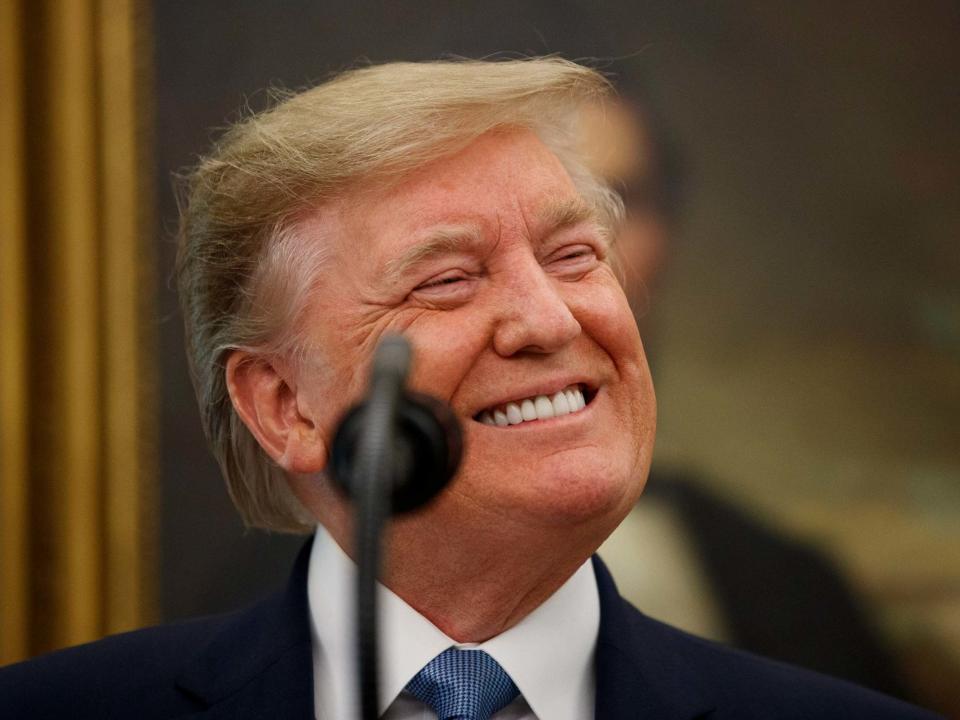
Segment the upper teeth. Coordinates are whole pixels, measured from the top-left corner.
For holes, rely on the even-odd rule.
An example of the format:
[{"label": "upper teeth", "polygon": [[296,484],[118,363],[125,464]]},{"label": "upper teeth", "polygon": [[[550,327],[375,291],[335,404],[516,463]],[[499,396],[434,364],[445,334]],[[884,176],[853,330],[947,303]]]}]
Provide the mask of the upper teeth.
[{"label": "upper teeth", "polygon": [[568,414],[581,410],[586,404],[582,390],[576,385],[572,385],[550,396],[540,395],[513,402],[481,413],[478,419],[484,424],[501,426],[514,425],[534,420],[543,420]]}]

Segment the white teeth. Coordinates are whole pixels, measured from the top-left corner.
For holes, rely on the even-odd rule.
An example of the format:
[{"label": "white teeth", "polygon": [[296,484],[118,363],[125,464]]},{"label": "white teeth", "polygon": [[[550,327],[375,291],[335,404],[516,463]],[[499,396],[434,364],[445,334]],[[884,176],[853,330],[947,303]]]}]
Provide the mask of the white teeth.
[{"label": "white teeth", "polygon": [[534,402],[529,399],[522,400],[521,407],[520,407],[523,420],[526,421],[531,421],[537,419],[537,415]]},{"label": "white teeth", "polygon": [[505,406],[482,412],[478,419],[481,423],[501,427],[518,424],[535,420],[544,420],[577,412],[585,407],[586,403],[583,393],[579,386],[573,385],[554,394],[552,398],[545,395],[540,395],[517,402],[509,402]]},{"label": "white teeth", "polygon": [[560,416],[568,414],[571,410],[565,393],[561,391],[554,395],[552,402],[555,416]]},{"label": "white teeth", "polygon": [[538,419],[548,419],[554,417],[554,410],[553,405],[549,398],[543,395],[538,395],[535,400],[535,407]]},{"label": "white teeth", "polygon": [[564,390],[571,413],[576,412],[584,408],[586,404],[582,390],[578,386]]}]

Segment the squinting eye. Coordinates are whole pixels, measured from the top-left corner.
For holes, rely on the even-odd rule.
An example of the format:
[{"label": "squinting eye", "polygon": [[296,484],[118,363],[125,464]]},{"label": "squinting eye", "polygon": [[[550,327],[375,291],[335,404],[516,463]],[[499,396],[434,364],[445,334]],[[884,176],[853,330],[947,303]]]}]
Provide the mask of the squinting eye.
[{"label": "squinting eye", "polygon": [[417,289],[419,290],[440,287],[453,284],[461,281],[463,278],[456,276],[449,276],[432,280],[422,284]]},{"label": "squinting eye", "polygon": [[462,274],[456,273],[448,273],[434,277],[416,287],[415,291],[436,289],[440,289],[454,285],[467,279]]},{"label": "squinting eye", "polygon": [[470,274],[458,269],[436,275],[415,287],[412,293],[423,298],[437,301],[462,299],[476,286],[471,280],[475,279]]},{"label": "squinting eye", "polygon": [[546,266],[562,273],[584,273],[599,261],[598,254],[595,248],[586,244],[578,244],[566,248],[562,248],[547,259]]}]

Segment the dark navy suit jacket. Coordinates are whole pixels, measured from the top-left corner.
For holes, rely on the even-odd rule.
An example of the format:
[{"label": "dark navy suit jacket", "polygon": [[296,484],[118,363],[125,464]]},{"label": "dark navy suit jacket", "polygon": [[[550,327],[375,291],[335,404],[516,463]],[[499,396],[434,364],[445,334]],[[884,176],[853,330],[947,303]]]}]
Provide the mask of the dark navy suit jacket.
[{"label": "dark navy suit jacket", "polygon": [[[126,720],[193,718],[197,720],[310,719],[314,717],[311,643],[306,585],[309,544],[301,552],[286,590],[242,612],[124,634],[0,669],[0,718]],[[644,616],[622,599],[601,560],[593,558],[601,601],[601,619],[596,656],[597,720],[691,720],[695,718],[742,720],[777,718],[831,718],[842,719],[930,718],[934,715],[867,690],[803,670],[746,654],[687,634]]]}]

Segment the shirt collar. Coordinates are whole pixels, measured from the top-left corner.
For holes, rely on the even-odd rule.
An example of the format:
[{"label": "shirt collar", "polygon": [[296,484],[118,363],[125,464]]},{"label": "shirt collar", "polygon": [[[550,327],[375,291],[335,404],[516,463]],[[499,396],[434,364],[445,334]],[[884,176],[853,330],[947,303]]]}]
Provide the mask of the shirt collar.
[{"label": "shirt collar", "polygon": [[[451,646],[483,649],[497,660],[513,680],[539,720],[579,720],[593,715],[595,688],[593,661],[599,622],[599,598],[594,573],[588,560],[555,593],[514,627],[480,645],[466,645],[455,642],[389,589],[378,584],[378,612],[380,620],[380,713],[393,702],[413,676],[434,657]],[[308,588],[314,663],[315,699],[320,718],[357,717],[354,605],[355,565],[328,534],[319,527],[311,554],[308,576]]]}]

